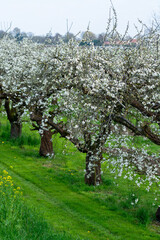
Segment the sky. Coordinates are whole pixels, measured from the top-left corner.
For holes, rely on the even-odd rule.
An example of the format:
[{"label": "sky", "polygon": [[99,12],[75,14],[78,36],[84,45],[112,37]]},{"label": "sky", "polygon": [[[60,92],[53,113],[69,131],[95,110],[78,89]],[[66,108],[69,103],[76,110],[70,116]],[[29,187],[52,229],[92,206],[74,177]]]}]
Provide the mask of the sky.
[{"label": "sky", "polygon": [[[63,35],[67,32],[67,21],[69,29],[71,26],[70,32],[76,34],[87,30],[88,24],[90,30],[96,34],[99,34],[105,31],[107,25],[107,21],[109,16],[109,10],[111,5],[110,0],[0,0],[0,28],[3,30],[7,30],[11,23],[11,31],[17,26],[23,32],[32,32],[36,35],[46,35],[50,30],[54,36],[57,32]],[[142,21],[148,25],[150,24],[154,14],[160,15],[160,0],[112,0],[114,7],[116,10],[118,18],[118,29],[122,34],[125,30],[129,20],[129,33],[132,37],[136,32],[134,25],[138,26],[138,19],[142,20]]]}]

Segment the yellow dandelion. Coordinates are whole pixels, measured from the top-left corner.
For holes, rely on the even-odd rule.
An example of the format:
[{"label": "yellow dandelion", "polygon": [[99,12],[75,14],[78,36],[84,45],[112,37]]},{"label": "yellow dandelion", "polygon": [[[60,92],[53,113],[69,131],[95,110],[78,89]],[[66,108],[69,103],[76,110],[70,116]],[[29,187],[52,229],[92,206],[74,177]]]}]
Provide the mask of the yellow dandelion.
[{"label": "yellow dandelion", "polygon": [[2,145],[4,142],[5,141],[2,141]]},{"label": "yellow dandelion", "polygon": [[90,231],[87,232],[90,233]]},{"label": "yellow dandelion", "polygon": [[17,190],[20,190],[20,187],[17,187]]}]

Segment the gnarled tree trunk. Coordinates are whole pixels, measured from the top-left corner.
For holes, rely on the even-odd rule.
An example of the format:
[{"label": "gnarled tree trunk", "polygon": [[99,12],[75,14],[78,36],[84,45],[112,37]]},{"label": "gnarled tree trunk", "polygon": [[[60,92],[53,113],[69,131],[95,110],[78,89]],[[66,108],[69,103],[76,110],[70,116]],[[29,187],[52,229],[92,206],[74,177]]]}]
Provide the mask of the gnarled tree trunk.
[{"label": "gnarled tree trunk", "polygon": [[101,164],[102,156],[102,152],[97,151],[89,151],[86,155],[86,170],[85,179],[85,183],[89,185],[94,185],[94,186],[98,185],[102,182],[101,177]]},{"label": "gnarled tree trunk", "polygon": [[[53,157],[54,155],[52,140],[52,138],[53,132],[52,134],[51,129],[48,129],[48,124],[45,125],[45,130],[44,128],[44,124],[42,128],[43,113],[38,109],[32,109],[30,116],[30,119],[34,122],[36,122],[36,124],[32,123],[32,124],[34,128],[33,130],[38,130],[41,138],[41,140],[39,152],[40,156],[47,157]],[[47,119],[48,121],[47,117],[45,120]]]},{"label": "gnarled tree trunk", "polygon": [[13,138],[17,138],[21,136],[22,130],[22,124],[18,122],[12,122],[10,121],[11,126],[11,130],[10,137]]},{"label": "gnarled tree trunk", "polygon": [[10,106],[10,100],[5,100],[5,108],[7,115],[9,121],[11,125],[11,130],[10,137],[13,138],[17,138],[21,136],[22,129],[22,125],[20,117],[20,115],[17,111],[17,109],[12,106]]},{"label": "gnarled tree trunk", "polygon": [[40,155],[45,157],[48,156],[52,157],[54,154],[53,149],[52,138],[52,134],[51,130],[43,130],[43,133],[41,135],[41,143],[39,153]]}]

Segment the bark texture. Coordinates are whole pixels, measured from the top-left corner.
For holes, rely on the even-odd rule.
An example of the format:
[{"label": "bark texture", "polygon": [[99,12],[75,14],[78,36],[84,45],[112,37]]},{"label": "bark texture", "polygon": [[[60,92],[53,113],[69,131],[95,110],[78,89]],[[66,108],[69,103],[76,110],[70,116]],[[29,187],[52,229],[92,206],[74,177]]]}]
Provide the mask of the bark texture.
[{"label": "bark texture", "polygon": [[22,124],[20,123],[14,122],[10,122],[11,126],[11,133],[10,134],[11,138],[17,138],[21,136],[22,130]]},{"label": "bark texture", "polygon": [[52,132],[50,130],[46,131],[48,130],[43,130],[43,134],[41,136],[41,143],[39,153],[40,155],[45,157],[48,156],[53,156],[54,154],[53,150],[52,137]]},{"label": "bark texture", "polygon": [[86,155],[86,166],[85,183],[88,185],[94,185],[94,186],[98,185],[102,182],[101,177],[101,165],[102,155],[101,151],[100,153],[94,152],[96,153],[92,152],[88,152]]},{"label": "bark texture", "polygon": [[17,109],[13,107],[10,103],[10,100],[5,100],[5,108],[7,115],[9,121],[11,125],[11,129],[10,136],[12,138],[17,138],[21,136],[22,129],[22,125],[20,117],[20,113],[18,113]]}]

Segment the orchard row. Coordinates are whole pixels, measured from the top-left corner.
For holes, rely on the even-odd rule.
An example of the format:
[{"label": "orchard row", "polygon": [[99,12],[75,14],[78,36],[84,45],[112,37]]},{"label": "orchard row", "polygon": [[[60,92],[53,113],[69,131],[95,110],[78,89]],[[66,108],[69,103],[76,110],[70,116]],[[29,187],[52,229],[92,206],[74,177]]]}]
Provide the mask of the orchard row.
[{"label": "orchard row", "polygon": [[[63,137],[69,140],[76,146],[78,150],[86,154],[86,165],[85,182],[90,185],[97,185],[101,183],[101,162],[103,159],[102,154],[104,150],[106,142],[109,142],[110,136],[119,137],[116,133],[120,125],[131,130],[134,134],[146,137],[156,144],[160,146],[160,56],[159,41],[155,32],[147,36],[139,38],[138,43],[136,47],[121,46],[97,47],[91,44],[81,46],[77,41],[71,40],[67,43],[61,42],[55,46],[34,43],[25,39],[21,42],[11,39],[4,38],[0,40],[0,98],[3,99],[7,115],[11,125],[11,137],[17,137],[21,135],[22,120],[22,116],[26,114],[30,119],[35,130],[38,130],[41,137],[40,155],[45,156],[53,156],[52,135],[58,133]],[[130,166],[129,157],[127,152],[121,152],[121,162],[122,166]],[[132,152],[132,156],[139,169],[145,159],[140,158]],[[157,181],[155,167],[150,173],[150,177]]]}]

